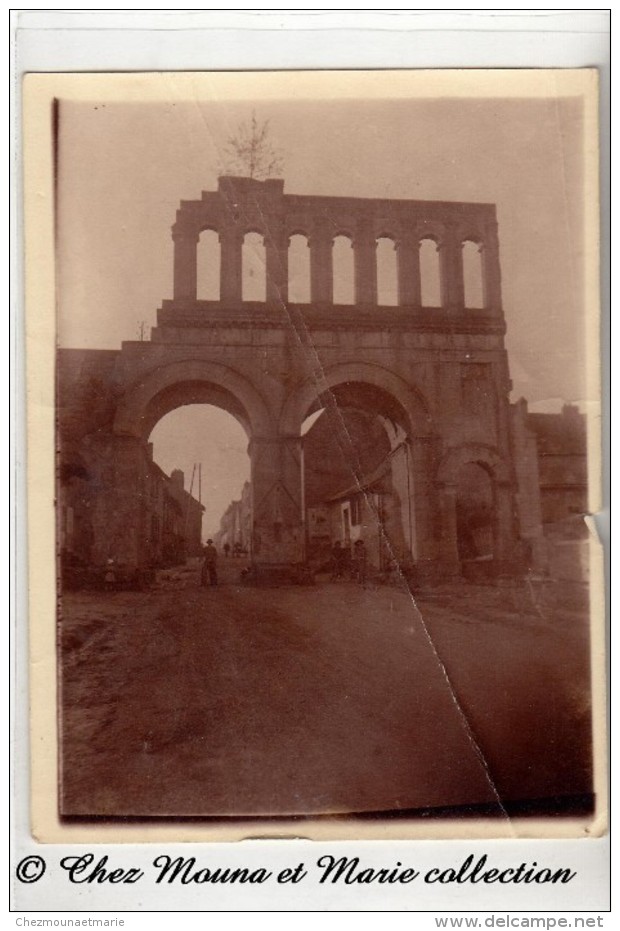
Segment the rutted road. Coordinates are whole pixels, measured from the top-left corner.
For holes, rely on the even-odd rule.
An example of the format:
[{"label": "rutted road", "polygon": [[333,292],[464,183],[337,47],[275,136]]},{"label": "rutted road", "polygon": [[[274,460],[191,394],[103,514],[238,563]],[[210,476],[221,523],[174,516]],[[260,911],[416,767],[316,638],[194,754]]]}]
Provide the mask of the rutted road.
[{"label": "rutted road", "polygon": [[69,593],[63,598],[62,763],[62,811],[68,815],[196,815],[334,813],[426,808],[587,793],[590,787],[588,630],[582,615],[557,609],[538,612],[523,589],[508,595],[495,589],[464,585],[419,595],[416,608],[407,592],[386,587],[365,591],[350,582],[256,590],[229,582],[216,589],[200,589],[192,580],[185,588],[139,593]]}]

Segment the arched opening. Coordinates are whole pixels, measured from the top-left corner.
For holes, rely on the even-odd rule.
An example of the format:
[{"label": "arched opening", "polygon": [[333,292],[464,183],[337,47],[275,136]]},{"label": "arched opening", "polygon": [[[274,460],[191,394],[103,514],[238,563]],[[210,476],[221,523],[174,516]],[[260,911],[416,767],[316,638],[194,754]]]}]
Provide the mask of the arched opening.
[{"label": "arched opening", "polygon": [[340,234],[334,239],[333,246],[333,303],[350,305],[355,303],[354,270],[354,256],[351,238]]},{"label": "arched opening", "polygon": [[421,303],[423,307],[438,307],[442,306],[441,287],[440,264],[438,245],[434,240],[426,238],[421,240],[419,248]]},{"label": "arched opening", "polygon": [[484,305],[483,269],[481,245],[472,241],[465,241],[462,246],[462,255],[465,307],[471,309],[482,309]]},{"label": "arched opening", "polygon": [[298,303],[305,304],[311,301],[310,283],[310,253],[307,237],[301,234],[295,234],[289,239],[288,260],[288,298],[291,303]]},{"label": "arched opening", "polygon": [[250,232],[245,235],[242,250],[242,300],[250,302],[266,302],[266,256],[263,236],[256,232]]},{"label": "arched opening", "polygon": [[493,481],[487,468],[476,462],[469,462],[460,467],[457,477],[456,517],[457,525],[457,541],[458,553],[464,575],[469,578],[487,577],[493,571],[494,547],[494,524],[495,500]]},{"label": "arched opening", "polygon": [[[245,433],[244,450],[251,440],[252,491],[265,499],[273,485],[273,473],[270,464],[275,455],[276,472],[278,452],[268,440],[263,441],[257,457],[253,443],[258,438],[272,438],[274,425],[267,404],[252,383],[239,372],[219,363],[190,359],[161,366],[141,375],[132,388],[127,389],[117,410],[113,428],[119,451],[118,464],[114,469],[119,493],[108,516],[125,540],[121,539],[119,545],[140,566],[148,565],[148,542],[145,527],[148,523],[144,506],[145,482],[149,469],[148,440],[159,421],[172,411],[192,405],[211,405],[224,411],[235,419]],[[202,431],[191,425],[186,426],[186,435],[200,434],[209,450],[221,448],[225,434],[216,425]],[[256,554],[256,499],[250,495],[250,488],[243,486],[231,500],[237,500],[242,490],[244,507],[251,501],[253,525],[252,557]],[[185,456],[182,464],[186,462],[190,481],[194,463]],[[301,511],[298,503],[295,518],[299,528]],[[234,470],[227,466],[223,472],[234,475]],[[202,468],[202,486],[204,490],[206,477]],[[211,532],[218,529],[211,524]],[[276,497],[281,494],[278,485]],[[299,447],[293,444],[293,452]],[[257,458],[259,463],[257,480]]]},{"label": "arched opening", "polygon": [[382,237],[377,240],[377,299],[379,305],[388,306],[396,306],[398,302],[398,281],[397,254],[394,241],[387,237]]},{"label": "arched opening", "polygon": [[[225,555],[249,553],[251,533],[250,459],[247,452],[248,440],[246,431],[237,418],[221,407],[206,403],[191,403],[192,393],[189,402],[171,410],[158,420],[149,435],[149,449],[153,459],[147,464],[143,524],[149,566],[163,568],[190,564],[200,556],[202,543],[209,538],[213,539],[220,556],[219,563],[225,573]],[[193,397],[200,398],[200,392],[195,391]]]},{"label": "arched opening", "polygon": [[330,572],[335,546],[342,555],[344,574],[354,565],[357,541],[363,541],[370,572],[386,573],[410,563],[415,545],[415,524],[409,438],[409,418],[399,402],[387,392],[373,385],[360,382],[344,382],[330,388],[309,406],[303,429],[304,499],[307,558],[320,571]]},{"label": "arched opening", "polygon": [[219,235],[214,231],[209,229],[203,231],[200,236],[197,247],[197,299],[202,300],[220,301],[220,248]]}]

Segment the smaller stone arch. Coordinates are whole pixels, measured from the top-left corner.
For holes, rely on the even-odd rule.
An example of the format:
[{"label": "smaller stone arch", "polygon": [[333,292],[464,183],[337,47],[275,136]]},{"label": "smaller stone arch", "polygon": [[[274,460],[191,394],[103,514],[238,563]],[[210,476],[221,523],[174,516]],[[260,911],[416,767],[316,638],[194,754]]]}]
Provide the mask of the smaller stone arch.
[{"label": "smaller stone arch", "polygon": [[309,242],[312,236],[311,225],[309,224],[296,224],[287,228],[286,233],[286,238],[288,241],[295,236],[304,236]]},{"label": "smaller stone arch", "polygon": [[440,501],[442,553],[444,561],[456,571],[465,555],[462,551],[464,540],[459,531],[458,497],[459,473],[467,466],[478,466],[489,476],[492,501],[491,519],[488,525],[492,538],[491,554],[492,560],[488,568],[495,574],[502,569],[513,550],[516,534],[512,480],[510,467],[493,446],[472,443],[459,446],[448,450],[441,461],[437,476],[437,482]]},{"label": "smaller stone arch", "polygon": [[396,246],[401,238],[402,233],[397,231],[390,225],[381,225],[376,227],[375,239],[378,241],[380,239],[390,239]]},{"label": "smaller stone arch", "polygon": [[440,484],[447,485],[454,485],[457,480],[459,471],[464,465],[472,463],[482,466],[492,477],[498,485],[509,485],[511,481],[510,469],[505,461],[494,447],[481,444],[463,444],[463,445],[449,449],[442,459],[438,470],[437,479]]},{"label": "smaller stone arch", "polygon": [[482,233],[475,227],[462,227],[458,229],[458,237],[462,244],[466,242],[471,242],[483,248],[485,239]]},{"label": "smaller stone arch", "polygon": [[261,224],[252,223],[248,223],[245,225],[240,226],[239,231],[242,239],[249,235],[254,235],[262,237],[264,241],[267,237],[267,233],[265,229]]},{"label": "smaller stone arch", "polygon": [[420,242],[425,239],[429,239],[435,242],[439,249],[442,245],[446,235],[446,230],[444,224],[437,221],[430,220],[421,222],[415,224],[413,231],[416,239]]},{"label": "smaller stone arch", "polygon": [[197,224],[196,225],[196,233],[199,235],[205,232],[213,232],[219,236],[221,232],[220,223],[214,222],[213,218],[208,218],[210,219],[205,219]]}]

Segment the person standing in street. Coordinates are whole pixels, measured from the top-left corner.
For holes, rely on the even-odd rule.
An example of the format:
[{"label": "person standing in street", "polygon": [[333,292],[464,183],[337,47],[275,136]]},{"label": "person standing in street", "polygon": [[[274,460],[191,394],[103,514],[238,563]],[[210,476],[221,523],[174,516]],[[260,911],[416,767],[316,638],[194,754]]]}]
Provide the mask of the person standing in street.
[{"label": "person standing in street", "polygon": [[201,573],[201,586],[215,586],[218,584],[217,571],[217,551],[211,539],[208,539],[203,552],[203,563]]},{"label": "person standing in street", "polygon": [[363,588],[366,584],[367,562],[367,552],[365,544],[362,539],[358,539],[354,545],[354,555],[353,557],[355,578]]},{"label": "person standing in street", "polygon": [[331,573],[330,580],[333,581],[343,578],[344,560],[344,553],[340,541],[336,541],[333,545],[331,556]]}]

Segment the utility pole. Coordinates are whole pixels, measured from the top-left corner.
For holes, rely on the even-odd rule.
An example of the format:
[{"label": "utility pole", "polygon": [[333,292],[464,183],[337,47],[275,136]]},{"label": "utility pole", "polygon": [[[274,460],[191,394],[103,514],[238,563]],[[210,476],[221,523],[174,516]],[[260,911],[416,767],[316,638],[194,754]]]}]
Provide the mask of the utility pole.
[{"label": "utility pole", "polygon": [[194,480],[194,476],[196,471],[196,464],[194,463],[193,465],[188,496],[186,500],[185,528],[184,536],[185,540],[185,544],[187,544],[188,531],[190,511],[192,493]]},{"label": "utility pole", "polygon": [[[198,497],[199,505],[202,506],[202,483],[201,462],[198,465]],[[202,544],[202,523],[203,519],[202,510],[200,512],[200,539]]]}]

